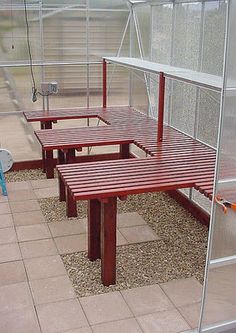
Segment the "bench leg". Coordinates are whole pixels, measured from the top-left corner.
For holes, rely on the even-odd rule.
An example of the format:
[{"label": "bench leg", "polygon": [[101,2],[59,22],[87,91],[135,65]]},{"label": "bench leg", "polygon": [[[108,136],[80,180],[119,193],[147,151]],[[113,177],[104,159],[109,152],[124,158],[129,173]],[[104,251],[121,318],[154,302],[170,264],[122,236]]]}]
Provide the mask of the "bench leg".
[{"label": "bench leg", "polygon": [[46,151],[45,167],[46,169],[46,176],[49,180],[49,178],[54,178],[54,173],[53,156],[53,150],[49,150],[51,151]]},{"label": "bench leg", "polygon": [[75,149],[72,148],[68,149],[68,150],[66,154],[66,163],[70,164],[71,163],[75,163]]},{"label": "bench leg", "polygon": [[103,285],[108,286],[116,283],[116,230],[117,208],[117,197],[113,198],[109,198],[107,202],[102,203],[101,222],[101,255],[102,259],[101,268],[101,276]]},{"label": "bench leg", "polygon": [[58,149],[57,153],[58,151],[58,164],[65,164],[65,156],[63,151],[59,149]]},{"label": "bench leg", "polygon": [[66,189],[64,184],[60,176],[59,176],[58,180],[59,188],[59,200],[60,202],[65,201],[66,201]]},{"label": "bench leg", "polygon": [[77,209],[76,202],[72,196],[70,192],[68,187],[67,188],[66,206],[66,209],[67,217],[77,217]]},{"label": "bench leg", "polygon": [[46,159],[46,155],[44,150],[42,148],[42,170],[44,174],[46,171],[46,161],[45,163]]},{"label": "bench leg", "polygon": [[130,145],[128,144],[121,144],[120,147],[120,158],[123,159],[128,159],[130,156]]},{"label": "bench leg", "polygon": [[88,256],[89,260],[94,261],[100,258],[101,258],[101,244],[100,240],[101,228],[101,204],[99,200],[95,199],[88,201]]}]

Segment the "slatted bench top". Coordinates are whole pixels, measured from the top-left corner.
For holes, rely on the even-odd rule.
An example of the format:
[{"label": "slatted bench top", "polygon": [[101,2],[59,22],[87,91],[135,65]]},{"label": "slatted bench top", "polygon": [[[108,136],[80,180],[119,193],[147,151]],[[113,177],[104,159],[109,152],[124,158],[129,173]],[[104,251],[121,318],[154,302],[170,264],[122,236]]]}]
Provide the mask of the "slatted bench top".
[{"label": "slatted bench top", "polygon": [[122,130],[114,128],[100,126],[98,127],[74,128],[63,129],[49,130],[36,131],[35,133],[38,139],[42,146],[43,150],[62,149],[76,148],[81,147],[95,146],[119,144],[129,144],[133,142],[133,138],[132,134],[126,133]]},{"label": "slatted bench top", "polygon": [[80,164],[62,165],[56,166],[60,176],[64,182],[69,188],[73,197],[77,200],[88,200],[97,198],[120,197],[135,194],[194,187],[199,184],[198,190],[201,191],[201,184],[210,184],[213,186],[215,158],[202,159],[199,163],[198,156],[188,156],[177,158],[161,158],[153,157],[138,159],[121,160],[101,162],[93,162]]}]

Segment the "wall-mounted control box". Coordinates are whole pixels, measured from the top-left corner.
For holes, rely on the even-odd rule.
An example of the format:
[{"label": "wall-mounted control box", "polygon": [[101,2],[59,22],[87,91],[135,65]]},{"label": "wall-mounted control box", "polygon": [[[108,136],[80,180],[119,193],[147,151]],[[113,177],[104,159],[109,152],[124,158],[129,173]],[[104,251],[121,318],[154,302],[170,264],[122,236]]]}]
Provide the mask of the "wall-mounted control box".
[{"label": "wall-mounted control box", "polygon": [[58,83],[54,81],[52,82],[41,82],[41,90],[42,94],[46,95],[57,94],[58,92]]}]

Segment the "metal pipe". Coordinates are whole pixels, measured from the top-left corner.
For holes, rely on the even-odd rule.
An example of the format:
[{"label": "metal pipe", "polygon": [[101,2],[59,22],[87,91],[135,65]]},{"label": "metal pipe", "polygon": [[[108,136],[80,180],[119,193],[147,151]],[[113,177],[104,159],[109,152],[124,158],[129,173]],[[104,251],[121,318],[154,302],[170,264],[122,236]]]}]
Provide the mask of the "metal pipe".
[{"label": "metal pipe", "polygon": [[158,122],[157,137],[157,141],[158,143],[163,141],[163,135],[164,117],[164,109],[165,91],[165,79],[164,74],[162,71],[159,76],[159,91],[158,110]]},{"label": "metal pipe", "polygon": [[107,64],[105,59],[103,59],[103,108],[106,108],[107,104]]}]

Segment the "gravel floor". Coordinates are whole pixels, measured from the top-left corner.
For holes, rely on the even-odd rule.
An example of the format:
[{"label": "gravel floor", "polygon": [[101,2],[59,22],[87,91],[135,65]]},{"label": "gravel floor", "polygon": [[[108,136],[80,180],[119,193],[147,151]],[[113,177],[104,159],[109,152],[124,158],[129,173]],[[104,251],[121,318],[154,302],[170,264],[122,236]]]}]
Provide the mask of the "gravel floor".
[{"label": "gravel floor", "polygon": [[[117,285],[105,288],[101,283],[100,276],[100,261],[98,260],[94,263],[89,262],[85,252],[75,253],[61,256],[78,296],[83,296],[136,287],[150,284],[166,282],[170,280],[194,276],[202,283],[204,269],[208,232],[206,227],[202,225],[195,219],[188,212],[165,193],[155,193],[151,194],[130,196],[126,202],[119,202],[118,207],[119,213],[137,211],[161,238],[161,240],[157,241],[117,247]],[[59,222],[66,219],[65,208],[65,204],[58,201],[58,197],[49,199],[40,199],[41,208],[48,222]],[[79,217],[82,218],[86,216],[86,202],[80,202],[78,206]]]},{"label": "gravel floor", "polygon": [[10,171],[5,174],[6,181],[9,182],[13,182],[26,181],[33,180],[46,179],[45,173],[43,173],[41,169],[30,169],[32,170],[26,169],[28,170],[14,171]]}]

